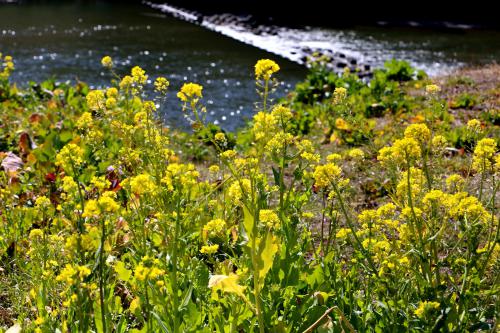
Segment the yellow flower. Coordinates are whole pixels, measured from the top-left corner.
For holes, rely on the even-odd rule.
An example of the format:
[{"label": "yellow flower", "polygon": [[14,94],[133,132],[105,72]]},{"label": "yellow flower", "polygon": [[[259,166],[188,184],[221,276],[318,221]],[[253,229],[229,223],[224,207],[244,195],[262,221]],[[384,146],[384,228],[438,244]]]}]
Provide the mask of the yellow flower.
[{"label": "yellow flower", "polygon": [[154,82],[155,90],[156,91],[162,94],[165,94],[167,91],[170,84],[168,80],[166,78],[162,77],[158,77]]},{"label": "yellow flower", "polygon": [[93,125],[93,121],[92,114],[89,112],[84,112],[79,118],[76,123],[76,125],[79,129],[91,127]]},{"label": "yellow flower", "polygon": [[111,57],[109,56],[104,56],[101,60],[101,62],[102,66],[108,68],[112,68],[113,66],[113,62]]},{"label": "yellow flower", "polygon": [[115,106],[116,108],[117,102],[116,98],[112,97],[110,97],[106,99],[105,105],[107,109],[113,109]]},{"label": "yellow flower", "polygon": [[253,130],[256,140],[259,140],[267,136],[274,131],[277,123],[277,118],[272,114],[261,111],[254,115],[253,120]]},{"label": "yellow flower", "polygon": [[282,132],[279,132],[271,138],[268,142],[265,147],[267,151],[277,154],[279,154],[282,152],[286,145],[290,145],[293,141],[294,138],[292,134],[286,132],[280,131]]},{"label": "yellow flower", "polygon": [[431,301],[423,301],[425,302],[420,302],[418,307],[414,312],[416,316],[422,319],[426,317],[427,315],[440,308],[440,304],[439,302]]},{"label": "yellow flower", "polygon": [[350,234],[351,230],[347,228],[340,228],[336,234],[336,238],[341,238],[339,239],[345,238]]},{"label": "yellow flower", "polygon": [[116,98],[118,97],[118,89],[114,87],[111,87],[106,90],[106,97],[111,98],[111,97]]},{"label": "yellow flower", "polygon": [[348,156],[353,159],[356,160],[363,160],[364,158],[364,154],[363,150],[362,150],[358,148],[355,148],[348,151]]},{"label": "yellow flower", "polygon": [[431,85],[426,85],[425,89],[428,94],[435,94],[441,91],[441,88],[438,86],[434,84],[429,84]]},{"label": "yellow flower", "polygon": [[286,122],[293,117],[292,113],[290,109],[282,105],[278,105],[274,107],[271,113],[275,118],[279,119],[283,122]]},{"label": "yellow flower", "polygon": [[184,83],[180,91],[178,92],[177,96],[182,102],[186,102],[191,101],[195,103],[199,100],[198,99],[202,97],[202,91],[203,87],[201,85],[194,83]]},{"label": "yellow flower", "polygon": [[417,158],[421,155],[421,150],[419,145],[417,141],[413,138],[403,138],[405,139],[396,140],[393,145],[392,150],[394,156],[400,160],[413,159]]},{"label": "yellow flower", "polygon": [[467,129],[472,132],[477,133],[481,132],[482,128],[481,127],[481,122],[477,119],[472,119],[467,122]]},{"label": "yellow flower", "polygon": [[341,169],[336,165],[332,163],[326,163],[328,164],[316,166],[314,171],[313,176],[315,180],[315,186],[322,188],[329,187],[333,181],[337,181],[341,173]]},{"label": "yellow flower", "polygon": [[496,141],[491,138],[484,138],[478,142],[474,150],[473,157],[473,162],[472,166],[474,170],[481,172],[485,172],[491,168],[494,155],[496,151]]},{"label": "yellow flower", "polygon": [[333,154],[329,154],[326,159],[327,159],[328,162],[334,162],[338,160],[341,160],[342,158],[342,156],[341,155],[336,153],[331,153]]},{"label": "yellow flower", "polygon": [[236,156],[236,151],[232,150],[226,150],[220,154],[221,158],[230,160],[235,158]]},{"label": "yellow flower", "polygon": [[41,239],[43,236],[43,231],[40,229],[33,229],[30,231],[29,238],[30,240],[39,239]]},{"label": "yellow flower", "polygon": [[84,152],[82,148],[73,143],[69,143],[61,149],[61,150],[56,156],[56,160],[55,165],[62,167],[66,171],[72,171],[72,167],[78,168],[83,162],[83,154]]},{"label": "yellow flower", "polygon": [[[242,179],[241,182],[236,180],[230,186],[228,190],[228,197],[232,199],[231,200],[234,205],[239,205],[241,204],[241,200],[244,194],[246,194],[250,193],[251,189],[251,181],[248,179]],[[243,187],[243,191],[242,193],[242,189]]]},{"label": "yellow flower", "polygon": [[216,235],[221,233],[225,230],[226,226],[226,222],[222,219],[214,219],[210,221],[203,227],[203,231],[211,235]]},{"label": "yellow flower", "polygon": [[261,59],[256,63],[255,68],[255,73],[256,79],[262,79],[266,80],[266,81],[270,79],[271,75],[279,71],[280,67],[274,61],[267,59]]},{"label": "yellow flower", "polygon": [[102,211],[111,213],[116,211],[119,210],[120,206],[114,199],[116,197],[116,193],[111,191],[107,191],[99,198],[98,203],[99,206]]},{"label": "yellow flower", "polygon": [[84,211],[82,215],[83,218],[87,217],[91,218],[93,217],[97,217],[101,214],[101,210],[98,204],[97,200],[93,199],[86,201],[84,208]]},{"label": "yellow flower", "polygon": [[131,73],[132,78],[134,83],[138,85],[144,85],[146,82],[148,77],[149,76],[145,75],[145,71],[140,67],[138,66],[136,66],[132,68]]},{"label": "yellow flower", "polygon": [[263,223],[268,227],[272,229],[276,229],[280,224],[280,220],[276,213],[272,210],[267,209],[263,209],[259,211],[259,220]]},{"label": "yellow flower", "polygon": [[431,141],[431,147],[433,152],[435,153],[442,152],[446,147],[448,143],[445,137],[441,135],[437,135],[433,137]]},{"label": "yellow flower", "polygon": [[406,128],[404,134],[405,138],[411,138],[421,143],[425,143],[429,141],[431,136],[431,133],[428,127],[424,124],[412,124]]},{"label": "yellow flower", "polygon": [[347,91],[346,88],[342,87],[336,87],[333,94],[333,104],[337,105],[338,104],[342,103],[345,99],[347,95]]},{"label": "yellow flower", "polygon": [[335,121],[335,126],[337,129],[344,130],[349,130],[350,128],[349,124],[343,119],[341,118],[337,118]]},{"label": "yellow flower", "polygon": [[157,188],[157,187],[152,177],[148,174],[141,174],[131,178],[130,181],[131,192],[135,194],[152,194],[156,192]]},{"label": "yellow flower", "polygon": [[133,78],[131,76],[127,75],[128,76],[124,76],[122,80],[120,82],[119,86],[121,90],[129,90],[134,82]]},{"label": "yellow flower", "polygon": [[213,244],[215,245],[205,245],[200,249],[200,253],[209,255],[213,254],[217,252],[219,248],[219,245],[217,244]]},{"label": "yellow flower", "polygon": [[98,110],[104,107],[105,103],[105,99],[104,92],[101,90],[92,90],[87,94],[86,99],[89,109],[94,110]]},{"label": "yellow flower", "polygon": [[39,196],[35,201],[35,207],[42,209],[47,208],[51,206],[51,200],[44,196]]}]

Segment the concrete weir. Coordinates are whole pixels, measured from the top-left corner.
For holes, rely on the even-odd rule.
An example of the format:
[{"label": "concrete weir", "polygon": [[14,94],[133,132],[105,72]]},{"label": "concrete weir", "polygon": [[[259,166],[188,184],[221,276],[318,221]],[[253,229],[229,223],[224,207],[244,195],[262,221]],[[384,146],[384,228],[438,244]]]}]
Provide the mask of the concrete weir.
[{"label": "concrete weir", "polygon": [[227,13],[210,15],[204,15],[198,12],[188,10],[165,3],[159,4],[144,0],[144,4],[174,17],[203,27],[239,41],[277,55],[299,64],[307,66],[307,58],[315,56],[326,56],[328,68],[335,72],[340,73],[346,68],[356,73],[362,78],[369,78],[372,74],[372,64],[364,61],[358,55],[339,52],[334,49],[334,45],[326,43],[319,43],[307,39],[308,35],[301,30],[271,25],[262,25],[255,23],[251,16],[240,16]]}]

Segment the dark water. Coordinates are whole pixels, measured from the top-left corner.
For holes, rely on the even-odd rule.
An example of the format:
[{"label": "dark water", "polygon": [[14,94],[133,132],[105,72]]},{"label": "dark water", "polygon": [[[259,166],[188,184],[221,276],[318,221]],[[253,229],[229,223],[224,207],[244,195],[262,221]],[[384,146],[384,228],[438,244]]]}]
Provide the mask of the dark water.
[{"label": "dark water", "polygon": [[[271,57],[267,53],[191,24],[168,17],[146,7],[129,4],[120,5],[100,2],[89,5],[78,4],[52,5],[0,5],[0,53],[13,55],[16,67],[13,78],[16,82],[38,81],[53,77],[61,81],[79,79],[97,88],[108,83],[111,78],[110,74],[101,67],[100,60],[104,55],[113,56],[119,74],[125,74],[135,65],[143,66],[152,81],[158,76],[166,76],[172,84],[166,105],[160,107],[167,124],[177,126],[186,125],[176,93],[184,81],[192,81],[203,85],[204,104],[207,108],[207,119],[217,122],[225,128],[232,129],[243,124],[245,119],[254,114],[254,103],[258,97],[255,88],[253,66],[258,59]],[[275,59],[281,67],[278,77],[283,82],[277,93],[284,94],[299,80],[303,79],[307,70],[286,60]]]},{"label": "dark water", "polygon": [[[135,64],[144,68],[153,80],[158,76],[166,76],[171,82],[171,92],[165,105],[161,105],[161,112],[167,124],[174,126],[186,125],[179,102],[175,94],[184,81],[198,82],[204,86],[204,102],[208,110],[208,118],[229,130],[239,126],[254,113],[254,103],[257,99],[252,67],[259,58],[273,58],[282,66],[278,76],[282,82],[277,94],[283,95],[305,76],[307,70],[291,62],[194,25],[166,16],[148,7],[127,3],[93,2],[67,2],[57,5],[45,2],[19,5],[0,5],[0,52],[14,56],[16,68],[12,79],[21,84],[30,80],[39,81],[55,76],[58,80],[82,80],[97,88],[107,84],[112,77],[100,66],[100,60],[105,54],[113,57],[119,74],[127,74]],[[433,74],[443,73],[459,66],[500,61],[500,32],[476,31],[437,32],[423,29],[372,28],[339,30],[314,28],[307,30],[288,30],[281,33],[275,43],[277,47],[296,46],[321,47],[325,45],[354,56],[359,59],[379,65],[387,59],[396,58],[408,60],[414,65]]]}]

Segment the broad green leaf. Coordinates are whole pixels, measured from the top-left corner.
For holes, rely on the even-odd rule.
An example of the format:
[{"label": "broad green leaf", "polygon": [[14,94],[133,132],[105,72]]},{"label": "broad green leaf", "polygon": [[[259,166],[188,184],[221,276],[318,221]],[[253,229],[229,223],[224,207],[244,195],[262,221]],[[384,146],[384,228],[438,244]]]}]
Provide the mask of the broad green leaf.
[{"label": "broad green leaf", "polygon": [[127,269],[124,263],[120,261],[116,261],[114,268],[114,269],[117,274],[119,279],[123,281],[129,281],[129,280],[131,276],[131,271]]},{"label": "broad green leaf", "polygon": [[265,240],[260,244],[259,251],[259,255],[258,262],[259,270],[258,274],[259,278],[259,282],[262,286],[266,276],[273,264],[274,258],[278,250],[278,244],[276,240],[276,237],[272,235],[270,231],[268,231]]},{"label": "broad green leaf", "polygon": [[245,207],[243,207],[244,213],[244,218],[243,222],[244,228],[249,240],[252,239],[253,234],[253,230],[255,226],[255,221],[254,217],[249,210]]}]

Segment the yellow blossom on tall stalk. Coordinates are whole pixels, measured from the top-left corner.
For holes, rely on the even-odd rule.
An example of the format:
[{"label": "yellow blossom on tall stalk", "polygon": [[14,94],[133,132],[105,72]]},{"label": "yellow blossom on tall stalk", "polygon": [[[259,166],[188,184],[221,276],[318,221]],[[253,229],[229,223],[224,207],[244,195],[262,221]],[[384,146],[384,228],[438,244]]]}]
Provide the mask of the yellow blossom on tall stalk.
[{"label": "yellow blossom on tall stalk", "polygon": [[404,135],[406,138],[410,138],[414,139],[420,143],[422,144],[426,143],[430,140],[431,134],[431,133],[428,127],[424,124],[413,124],[408,126],[405,130]]},{"label": "yellow blossom on tall stalk", "polygon": [[255,68],[255,73],[256,79],[260,79],[269,80],[272,75],[273,74],[279,71],[280,69],[279,65],[277,64],[273,61],[269,59],[261,59],[256,63]]},{"label": "yellow blossom on tall stalk", "polygon": [[136,66],[132,68],[131,73],[132,78],[134,83],[141,86],[145,84],[147,80],[148,76],[146,75],[144,70],[140,67],[138,66]]},{"label": "yellow blossom on tall stalk", "polygon": [[103,67],[109,68],[109,69],[113,67],[113,61],[111,57],[109,56],[105,56],[101,59],[101,63]]},{"label": "yellow blossom on tall stalk", "polygon": [[257,141],[269,135],[274,132],[277,122],[277,118],[272,114],[267,113],[261,111],[254,115],[253,120],[253,132]]},{"label": "yellow blossom on tall stalk", "polygon": [[493,159],[497,149],[497,144],[495,140],[491,138],[484,138],[478,142],[474,150],[473,157],[473,161],[472,166],[474,170],[481,172],[485,172],[491,169],[493,161]]},{"label": "yellow blossom on tall stalk", "polygon": [[87,94],[86,98],[88,107],[92,110],[96,110],[103,109],[105,105],[105,96],[103,91],[101,90],[92,90]]},{"label": "yellow blossom on tall stalk", "polygon": [[280,104],[274,107],[271,112],[271,115],[278,119],[283,123],[285,123],[293,117],[292,113],[290,109]]},{"label": "yellow blossom on tall stalk", "polygon": [[218,243],[213,245],[205,245],[200,249],[200,253],[209,255],[214,254],[218,251],[219,247]]},{"label": "yellow blossom on tall stalk", "polygon": [[82,148],[75,144],[69,143],[61,149],[61,150],[56,156],[56,160],[55,165],[62,167],[65,171],[70,172],[75,168],[75,169],[82,165],[84,161],[83,160],[83,156],[84,152]]},{"label": "yellow blossom on tall stalk", "polygon": [[315,169],[313,175],[315,181],[315,185],[320,188],[326,188],[330,186],[334,182],[338,180],[341,174],[341,170],[338,166],[333,163],[328,163],[324,165],[318,165]]},{"label": "yellow blossom on tall stalk", "polygon": [[184,83],[177,95],[177,96],[182,102],[186,102],[190,101],[195,103],[199,100],[198,99],[202,97],[202,91],[203,87],[201,85],[194,83]]},{"label": "yellow blossom on tall stalk", "polygon": [[347,96],[347,89],[343,87],[337,87],[334,89],[333,98],[333,104],[336,105],[340,104],[344,101]]},{"label": "yellow blossom on tall stalk", "polygon": [[93,124],[93,118],[91,113],[89,112],[84,112],[77,121],[76,126],[80,129],[91,127]]},{"label": "yellow blossom on tall stalk", "polygon": [[141,195],[142,194],[153,194],[157,191],[157,187],[151,175],[147,174],[141,174],[136,176],[135,176],[130,179],[130,184],[131,192],[135,194]]},{"label": "yellow blossom on tall stalk", "polygon": [[418,307],[414,312],[417,317],[421,318],[425,318],[426,316],[431,314],[440,308],[440,304],[439,302],[431,301],[422,301],[424,302],[420,302]]},{"label": "yellow blossom on tall stalk", "polygon": [[432,84],[425,86],[426,93],[433,95],[438,93],[442,90],[441,89],[438,85]]},{"label": "yellow blossom on tall stalk", "polygon": [[272,229],[276,229],[278,228],[280,224],[280,220],[278,216],[273,210],[267,209],[263,209],[259,211],[259,220],[269,228]]},{"label": "yellow blossom on tall stalk", "polygon": [[472,119],[467,122],[467,130],[473,133],[479,133],[482,131],[481,122],[477,119]]},{"label": "yellow blossom on tall stalk", "polygon": [[170,84],[170,82],[164,77],[159,77],[154,81],[155,91],[162,94],[166,94],[167,91]]}]

